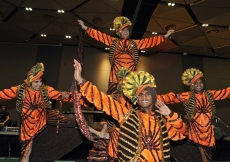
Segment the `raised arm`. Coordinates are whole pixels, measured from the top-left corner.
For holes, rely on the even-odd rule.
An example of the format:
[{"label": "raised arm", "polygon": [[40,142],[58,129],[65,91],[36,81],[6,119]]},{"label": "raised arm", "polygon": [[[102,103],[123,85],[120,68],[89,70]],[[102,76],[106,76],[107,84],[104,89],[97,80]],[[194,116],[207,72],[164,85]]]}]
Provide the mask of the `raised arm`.
[{"label": "raised arm", "polygon": [[16,98],[17,88],[18,87],[14,86],[9,89],[5,89],[1,91],[0,92],[0,100],[9,100],[15,98]]},{"label": "raised arm", "polygon": [[79,24],[81,25],[82,29],[86,30],[86,32],[90,37],[96,39],[94,40],[100,41],[100,42],[105,44],[109,46],[111,46],[113,41],[116,38],[109,36],[111,35],[108,35],[92,28],[85,26],[83,21],[82,20],[78,20]]},{"label": "raised arm", "polygon": [[162,35],[150,37],[151,38],[146,38],[139,40],[135,40],[138,49],[146,49],[151,48],[158,45],[164,41],[165,41],[165,38],[168,38],[170,34],[174,32],[174,30],[168,30],[167,35],[166,33],[163,37]]},{"label": "raised arm", "polygon": [[171,111],[162,101],[158,100],[157,101],[155,105],[155,106],[159,109],[155,111],[165,116],[166,120],[166,126],[168,131],[168,135],[171,140],[180,140],[185,138],[186,130],[186,124],[181,120],[183,119],[179,118],[177,113]]},{"label": "raised arm", "polygon": [[80,85],[80,93],[84,96],[85,96],[87,100],[91,103],[93,103],[95,107],[99,110],[103,111],[107,114],[110,115],[119,122],[121,122],[124,118],[128,111],[128,108],[122,105],[118,102],[112,98],[112,96],[106,94],[98,90],[96,86],[92,85],[92,83],[83,79],[81,75],[81,71],[82,71],[80,63],[75,60],[74,59],[74,64],[75,72],[74,76]]}]

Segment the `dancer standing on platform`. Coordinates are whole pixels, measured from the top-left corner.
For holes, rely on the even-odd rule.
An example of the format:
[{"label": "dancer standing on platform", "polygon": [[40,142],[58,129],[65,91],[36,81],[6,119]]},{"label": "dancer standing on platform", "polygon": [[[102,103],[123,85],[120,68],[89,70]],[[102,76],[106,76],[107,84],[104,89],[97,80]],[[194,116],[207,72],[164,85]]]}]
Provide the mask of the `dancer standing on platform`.
[{"label": "dancer standing on platform", "polygon": [[[74,62],[75,74],[75,78],[80,85],[80,93],[90,102],[94,104],[97,109],[103,111],[118,121],[121,125],[120,133],[118,141],[118,161],[150,161],[154,162],[165,161],[170,161],[170,156],[169,139],[178,140],[184,138],[183,133],[186,129],[186,126],[178,116],[178,114],[174,113],[162,102],[157,100],[155,91],[152,87],[156,87],[153,76],[143,71],[137,72],[132,72],[123,80],[121,88],[124,94],[134,105],[138,102],[139,107],[130,109],[121,104],[115,100],[109,95],[107,95],[97,89],[98,88],[88,81],[84,80],[81,75],[81,64],[75,60]],[[154,110],[154,104],[158,108]],[[155,112],[159,113],[161,115],[157,115]]]},{"label": "dancer standing on platform", "polygon": [[109,60],[111,65],[111,70],[109,80],[109,90],[108,88],[107,94],[111,94],[116,90],[116,86],[118,82],[117,79],[117,74],[120,68],[123,67],[127,68],[131,71],[135,71],[139,58],[138,50],[146,49],[155,47],[156,46],[163,42],[166,38],[168,38],[170,34],[174,32],[174,30],[170,30],[163,36],[161,35],[148,38],[140,39],[142,40],[128,39],[131,35],[132,31],[131,32],[132,23],[127,17],[121,16],[114,18],[113,24],[116,34],[119,38],[111,37],[111,36],[89,27],[85,26],[83,21],[82,20],[78,20],[79,24],[81,25],[82,29],[86,30],[86,32],[90,37],[95,39],[109,46],[110,48]]},{"label": "dancer standing on platform", "polygon": [[31,161],[32,162],[43,162],[54,161],[58,159],[71,150],[77,146],[83,141],[79,130],[75,128],[76,124],[75,120],[64,116],[57,112],[52,107],[51,99],[59,100],[64,99],[67,101],[69,100],[69,92],[60,92],[51,87],[47,85],[42,84],[42,78],[44,69],[44,65],[42,63],[38,63],[28,72],[27,77],[24,83],[18,86],[14,86],[9,89],[5,89],[0,92],[0,100],[7,100],[11,99],[16,98],[16,108],[21,114],[20,136],[20,140],[22,144],[21,155],[20,161],[23,162]]},{"label": "dancer standing on platform", "polygon": [[187,92],[184,92],[180,94],[176,94],[172,92],[165,95],[158,95],[158,99],[163,101],[167,104],[172,104],[182,102],[184,103],[184,119],[187,125],[187,131],[186,133],[187,137],[187,141],[183,145],[171,146],[171,155],[179,162],[185,162],[183,161],[190,162],[199,161],[208,162],[212,161],[212,154],[211,150],[215,145],[214,131],[212,123],[212,119],[214,119],[216,112],[216,108],[213,100],[221,100],[230,97],[230,87],[220,90],[205,90],[205,86],[206,80],[203,74],[199,69],[191,68],[184,71],[182,75],[182,82],[186,85],[190,86],[191,91]]}]

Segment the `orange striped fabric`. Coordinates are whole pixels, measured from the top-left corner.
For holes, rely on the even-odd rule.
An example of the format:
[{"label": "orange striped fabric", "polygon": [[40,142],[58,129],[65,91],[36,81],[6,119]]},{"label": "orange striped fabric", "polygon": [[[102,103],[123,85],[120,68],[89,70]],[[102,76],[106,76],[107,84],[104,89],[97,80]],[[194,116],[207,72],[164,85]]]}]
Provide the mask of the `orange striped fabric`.
[{"label": "orange striped fabric", "polygon": [[[141,116],[143,124],[142,132],[142,136],[146,136],[146,141],[147,139],[150,143],[152,148],[148,148],[145,144],[143,140],[142,141],[142,147],[141,156],[139,157],[139,161],[150,161],[157,162],[162,160],[163,152],[161,145],[161,132],[160,130],[161,126],[156,116],[153,111],[151,115],[149,115],[141,112]],[[82,85],[81,86],[80,91],[82,95],[86,97],[89,102],[93,103],[98,110],[101,110],[110,115],[120,123],[122,123],[125,118],[125,117],[129,110],[126,106],[122,105],[118,102],[112,99],[111,95],[107,95],[97,89],[97,87],[93,85],[88,81],[87,81]],[[177,119],[178,115],[174,115],[171,117],[167,116],[167,127],[170,128],[169,133],[170,135],[174,135],[174,133],[177,129],[180,133],[184,132],[185,127],[185,123],[184,125],[181,119]],[[151,134],[151,138],[148,138],[148,134]]]},{"label": "orange striped fabric", "polygon": [[[187,133],[188,139],[198,144],[205,146],[211,147],[215,145],[214,131],[212,125],[212,111],[210,103],[207,96],[203,93],[199,94],[195,93],[196,102],[196,106],[195,113],[192,119],[188,123],[188,128]],[[190,97],[190,93],[188,92],[184,92],[180,94],[176,95],[176,94],[172,92],[164,95],[160,95],[156,96],[161,100],[167,104],[172,104],[182,102],[186,102]],[[227,88],[219,90],[209,90],[213,95],[213,99],[216,100],[220,100],[225,99],[230,97],[230,87]]]},{"label": "orange striped fabric", "polygon": [[[20,140],[23,141],[27,141],[34,137],[37,134],[42,131],[43,128],[45,127],[46,121],[45,105],[42,100],[42,96],[40,92],[41,91],[35,91],[29,88],[26,89],[26,90],[24,102],[24,106],[22,109],[21,115],[22,119],[20,133]],[[5,89],[1,91],[0,92],[0,99],[2,100],[6,100],[16,98],[17,87],[15,86],[16,87],[12,87],[9,89]],[[48,94],[51,100],[52,99],[58,99],[60,95],[59,91],[55,90],[51,87],[47,85]],[[65,101],[69,101],[67,98]]]},{"label": "orange striped fabric", "polygon": [[[112,66],[109,79],[110,82],[117,83],[117,76],[116,78],[119,69],[122,67],[126,67],[128,69],[132,71],[134,71],[136,70],[135,59],[133,51],[131,47],[131,45],[130,40],[125,40],[121,39],[117,46],[116,50],[113,55],[114,65],[112,65]],[[154,36],[156,37],[152,37],[139,40],[134,40],[136,44],[138,49],[144,49],[151,48],[158,45],[159,44],[165,40],[163,36]],[[86,31],[88,35],[96,40],[109,46],[111,46],[113,42],[116,38],[112,37],[94,29],[90,28],[89,27]]]}]

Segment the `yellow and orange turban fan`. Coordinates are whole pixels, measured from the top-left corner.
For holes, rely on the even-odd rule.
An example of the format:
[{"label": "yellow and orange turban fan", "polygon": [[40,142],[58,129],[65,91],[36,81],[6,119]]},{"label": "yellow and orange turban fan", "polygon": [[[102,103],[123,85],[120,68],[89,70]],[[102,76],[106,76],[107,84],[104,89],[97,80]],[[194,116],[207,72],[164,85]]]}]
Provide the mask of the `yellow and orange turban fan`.
[{"label": "yellow and orange turban fan", "polygon": [[156,87],[155,78],[153,76],[146,72],[142,71],[137,71],[139,72],[130,72],[130,74],[126,77],[123,80],[122,84],[122,88],[124,95],[130,99],[133,104],[137,104],[135,103],[137,102],[139,93],[143,91],[145,88],[149,87],[154,88]]},{"label": "yellow and orange turban fan", "polygon": [[126,27],[129,26],[133,25],[132,24],[131,22],[127,17],[121,16],[117,17],[116,17],[113,22],[113,28],[115,29],[116,33],[120,38],[121,36],[121,35],[120,31]]},{"label": "yellow and orange turban fan", "polygon": [[182,80],[183,84],[190,86],[198,79],[202,77],[204,77],[202,72],[198,69],[194,68],[190,68],[190,69],[185,70],[182,75]]},{"label": "yellow and orange turban fan", "polygon": [[27,74],[27,78],[24,80],[27,85],[30,85],[30,83],[41,77],[44,73],[43,74],[44,68],[44,67],[43,63],[38,63],[34,66],[33,66]]}]

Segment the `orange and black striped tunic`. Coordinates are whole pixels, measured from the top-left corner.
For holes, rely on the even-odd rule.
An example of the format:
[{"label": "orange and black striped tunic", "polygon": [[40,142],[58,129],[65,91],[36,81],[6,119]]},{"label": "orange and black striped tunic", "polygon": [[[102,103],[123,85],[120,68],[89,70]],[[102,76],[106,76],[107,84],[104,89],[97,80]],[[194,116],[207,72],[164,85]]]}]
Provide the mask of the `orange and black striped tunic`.
[{"label": "orange and black striped tunic", "polygon": [[[21,111],[21,116],[22,118],[20,132],[20,140],[23,142],[28,141],[34,138],[37,134],[43,130],[46,124],[46,117],[45,104],[43,103],[42,96],[40,92],[41,91],[35,91],[28,87],[26,89],[24,101],[24,105]],[[17,92],[18,86],[14,86],[9,89],[5,89],[1,91],[0,92],[0,100],[7,100],[12,99],[17,97]],[[49,86],[46,86],[50,99],[58,99],[61,95],[58,91],[53,88]]]},{"label": "orange and black striped tunic", "polygon": [[[126,40],[122,39],[121,38],[119,42],[117,42],[112,58],[111,70],[109,79],[109,83],[117,83],[117,75],[118,71],[121,67],[125,67],[131,71],[135,71],[136,69],[136,64],[138,61],[138,56],[135,56],[134,50],[151,48],[158,45],[159,44],[165,40],[163,36],[154,36],[156,37],[152,37],[139,40],[133,40],[137,49],[134,48],[133,45],[130,40]],[[91,28],[88,28],[86,31],[89,36],[111,47],[113,43],[117,38],[111,37],[111,36]]]},{"label": "orange and black striped tunic", "polygon": [[[141,153],[138,159],[140,161],[151,161],[155,162],[162,161],[163,155],[162,142],[161,144],[162,133],[160,129],[161,126],[155,113],[153,111],[150,115],[145,113],[139,112],[142,120],[142,130],[141,134],[143,140],[141,142]],[[85,96],[88,101],[94,104],[97,109],[103,111],[107,114],[112,116],[116,120],[121,124],[129,111],[129,108],[121,104],[115,100],[109,95],[107,95],[97,89],[98,88],[87,81],[81,86],[80,91],[84,97]],[[185,138],[181,134],[185,132],[186,126],[178,116],[175,112],[174,115],[171,117],[168,116],[167,119],[166,126],[168,130],[168,136],[174,140]],[[177,136],[179,132],[180,136]]]},{"label": "orange and black striped tunic", "polygon": [[[211,106],[211,103],[208,98],[207,95],[206,96],[204,92],[200,94],[199,93],[195,93],[195,103],[196,107],[194,113],[191,120],[188,121],[188,125],[186,135],[187,133],[187,138],[197,144],[204,146],[213,147],[215,144],[214,131],[212,125],[212,118],[214,114],[213,114]],[[174,92],[173,94],[172,92],[164,95],[158,95],[158,98],[167,104],[173,104],[181,102],[185,102],[189,100],[190,96],[190,92],[184,92],[180,94],[179,93],[179,98]],[[213,96],[213,100],[221,100],[230,97],[230,87],[220,90],[209,90],[209,91]]]}]

